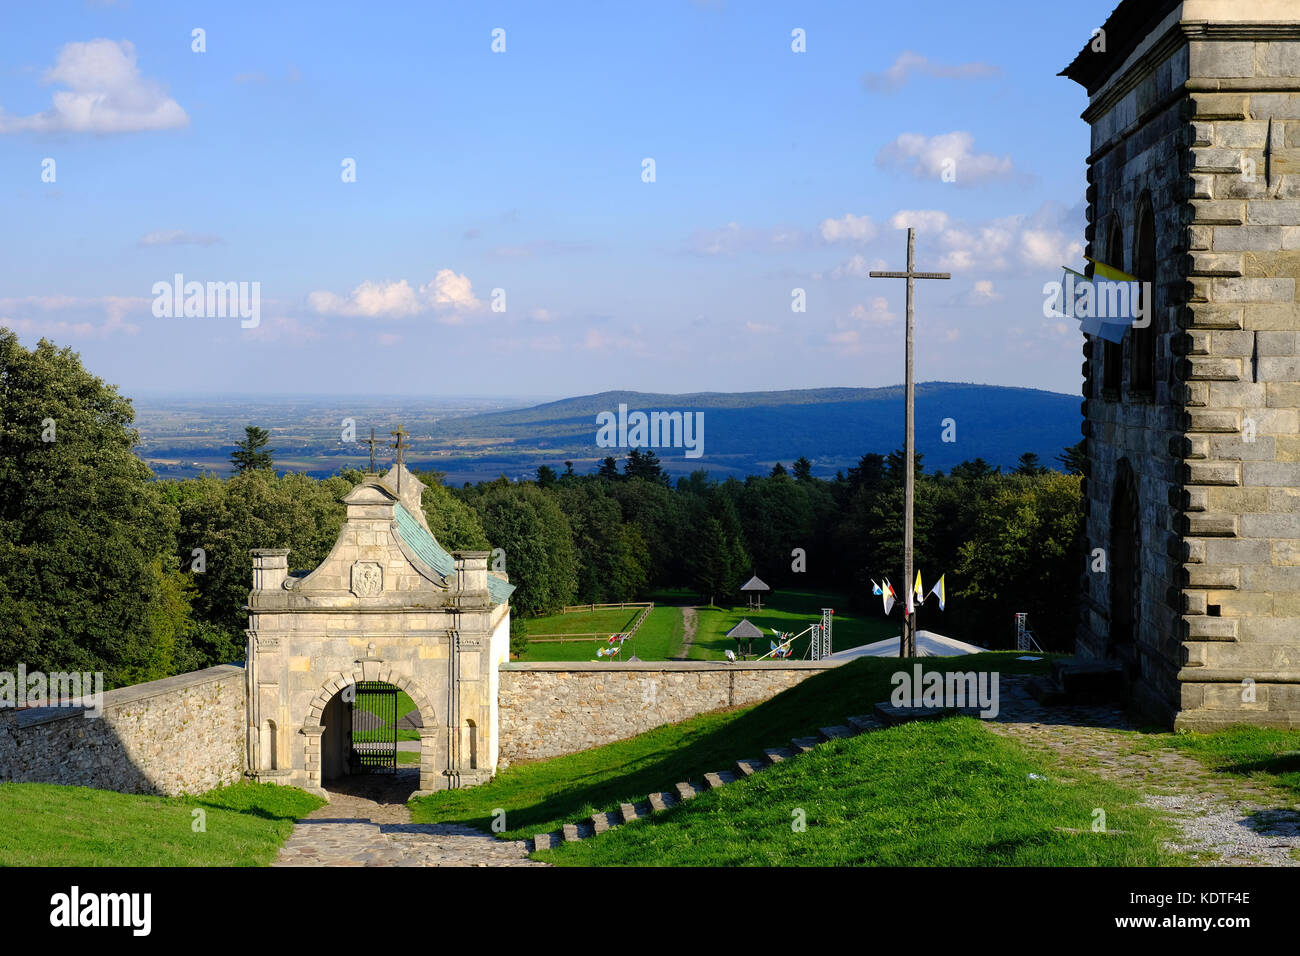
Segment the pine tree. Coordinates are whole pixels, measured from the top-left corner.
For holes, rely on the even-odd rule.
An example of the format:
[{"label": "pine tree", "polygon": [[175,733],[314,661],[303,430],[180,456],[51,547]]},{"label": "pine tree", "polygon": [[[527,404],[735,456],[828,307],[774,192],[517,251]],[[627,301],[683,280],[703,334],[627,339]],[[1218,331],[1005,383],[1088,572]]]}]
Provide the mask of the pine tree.
[{"label": "pine tree", "polygon": [[273,470],[273,449],[267,447],[269,440],[269,432],[259,427],[250,425],[245,428],[246,435],[245,440],[236,443],[236,450],[229,456],[236,473],[240,474],[250,470]]}]

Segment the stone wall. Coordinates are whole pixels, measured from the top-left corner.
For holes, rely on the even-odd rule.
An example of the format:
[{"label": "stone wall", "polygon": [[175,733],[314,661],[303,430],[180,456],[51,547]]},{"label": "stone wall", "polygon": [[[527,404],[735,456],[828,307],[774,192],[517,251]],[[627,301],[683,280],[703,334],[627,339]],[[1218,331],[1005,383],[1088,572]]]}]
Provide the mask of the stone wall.
[{"label": "stone wall", "polygon": [[74,708],[34,708],[20,711],[0,710],[0,782],[38,782],[91,787],[122,792],[173,795],[198,793],[240,781],[245,766],[245,674],[241,666],[223,665],[183,675],[105,692],[101,717],[89,717]]},{"label": "stone wall", "polygon": [[[1111,509],[1117,493],[1136,484],[1140,534],[1135,658],[1131,660],[1137,702],[1180,728],[1206,729],[1238,722],[1300,727],[1300,382],[1300,307],[1295,282],[1300,273],[1300,6],[1201,0],[1161,6],[1165,14],[1133,51],[1096,74],[1082,55],[1069,74],[1089,87],[1088,254],[1134,273],[1140,216],[1149,208],[1155,223],[1156,377],[1152,393],[1136,395],[1129,387],[1131,336],[1126,336],[1120,388],[1104,388],[1106,357],[1098,339],[1086,345],[1087,547],[1112,549]],[[1115,619],[1132,605],[1117,601],[1114,576],[1089,571],[1078,649],[1093,656],[1116,656]],[[1130,0],[1111,17],[1117,22],[1140,6]]]},{"label": "stone wall", "polygon": [[619,740],[708,711],[763,701],[811,676],[839,665],[840,661],[800,662],[784,663],[645,662],[641,663],[509,663],[501,665],[499,677],[500,764],[556,757]]}]

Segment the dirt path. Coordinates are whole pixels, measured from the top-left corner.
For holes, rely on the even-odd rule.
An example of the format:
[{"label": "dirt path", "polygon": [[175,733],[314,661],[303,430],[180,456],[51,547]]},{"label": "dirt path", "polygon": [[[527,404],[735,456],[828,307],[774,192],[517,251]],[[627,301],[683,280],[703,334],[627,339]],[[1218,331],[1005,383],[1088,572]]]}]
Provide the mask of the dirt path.
[{"label": "dirt path", "polygon": [[1004,677],[1001,681],[1000,713],[989,729],[1045,752],[1065,768],[1085,770],[1144,793],[1144,803],[1172,818],[1182,833],[1169,849],[1192,853],[1206,865],[1300,866],[1300,806],[1287,790],[1212,771],[1193,757],[1155,746],[1120,711],[1106,707],[1043,707],[1028,694],[1026,678]]},{"label": "dirt path", "polygon": [[689,660],[689,653],[695,636],[697,625],[697,618],[696,607],[682,607],[683,625],[683,644],[677,660]]},{"label": "dirt path", "polygon": [[281,848],[274,866],[538,866],[545,865],[527,858],[527,846],[523,841],[506,842],[484,832],[459,824],[412,824],[406,801],[418,784],[418,772],[403,769],[395,775],[371,775],[345,778],[331,793],[331,802],[296,822],[292,834]]}]

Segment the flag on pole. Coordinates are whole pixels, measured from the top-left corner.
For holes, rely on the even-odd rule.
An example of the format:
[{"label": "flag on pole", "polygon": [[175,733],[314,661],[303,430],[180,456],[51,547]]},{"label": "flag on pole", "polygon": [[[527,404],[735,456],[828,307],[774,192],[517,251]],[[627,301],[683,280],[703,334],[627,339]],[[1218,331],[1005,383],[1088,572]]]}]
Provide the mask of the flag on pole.
[{"label": "flag on pole", "polygon": [[872,590],[873,595],[882,595],[883,592],[881,586],[872,579],[871,580],[873,591]]},{"label": "flag on pole", "polygon": [[1124,272],[1119,269],[1103,263],[1098,260],[1085,256],[1086,259],[1094,264],[1094,274],[1102,278],[1114,281],[1133,282],[1138,281],[1137,277]]},{"label": "flag on pole", "polygon": [[915,583],[913,591],[915,597],[918,602],[924,603],[925,598],[925,594],[922,583],[921,573],[918,568],[916,574]]},{"label": "flag on pole", "polygon": [[942,574],[932,589],[930,593],[937,596],[941,612],[945,608],[945,598],[944,575]]},{"label": "flag on pole", "polygon": [[887,578],[883,580],[882,601],[884,608],[884,613],[888,616],[895,602],[895,594]]}]

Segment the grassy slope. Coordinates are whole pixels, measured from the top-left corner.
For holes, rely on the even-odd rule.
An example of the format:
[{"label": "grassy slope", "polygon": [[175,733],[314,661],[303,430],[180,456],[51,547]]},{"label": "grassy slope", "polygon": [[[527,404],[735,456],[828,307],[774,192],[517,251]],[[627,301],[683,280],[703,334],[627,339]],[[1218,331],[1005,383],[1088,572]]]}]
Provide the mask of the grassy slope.
[{"label": "grassy slope", "polygon": [[[643,800],[648,792],[670,788],[677,781],[700,778],[704,772],[730,769],[737,758],[760,756],[763,748],[785,745],[794,736],[815,733],[818,727],[841,723],[849,715],[868,713],[875,702],[887,699],[892,688],[888,677],[898,669],[898,659],[863,659],[815,676],[765,702],[749,708],[705,714],[622,741],[567,756],[506,768],[490,783],[470,789],[442,792],[411,802],[414,822],[463,822],[488,830],[494,807],[506,809],[507,838],[517,839],[548,831],[596,811],[614,810],[622,800]],[[1046,669],[1047,662],[1017,662],[1013,651],[925,661],[927,669],[994,670],[1004,673],[1035,673]]]},{"label": "grassy slope", "polygon": [[[1140,795],[1086,774],[1061,780],[1043,759],[992,733],[973,718],[961,718],[930,725],[914,724],[840,741],[643,821],[621,827],[596,839],[537,854],[539,859],[567,865],[807,865],[982,866],[997,865],[1132,866],[1178,862],[1160,846],[1171,830],[1155,811],[1136,806]],[[1106,808],[1108,833],[1092,832],[1093,808]]]},{"label": "grassy slope", "polygon": [[[291,831],[295,819],[322,805],[323,801],[300,790],[271,784],[242,783],[196,796],[171,798],[44,784],[0,784],[0,866],[248,866],[269,864]],[[193,832],[194,809],[205,811],[206,832]]]}]

